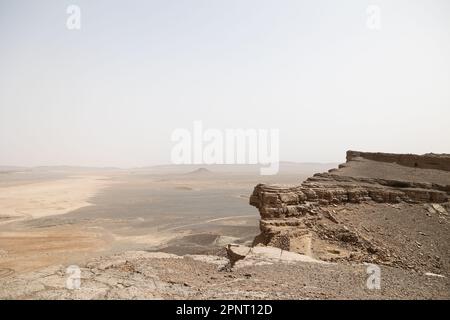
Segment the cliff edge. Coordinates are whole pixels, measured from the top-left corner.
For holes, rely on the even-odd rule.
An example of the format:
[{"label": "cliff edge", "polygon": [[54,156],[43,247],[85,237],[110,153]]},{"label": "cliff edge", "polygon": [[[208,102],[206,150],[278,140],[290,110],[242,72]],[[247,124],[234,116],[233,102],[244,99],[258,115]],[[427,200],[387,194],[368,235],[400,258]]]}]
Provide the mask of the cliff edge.
[{"label": "cliff edge", "polygon": [[328,172],[316,174],[297,186],[259,184],[255,187],[249,203],[258,208],[261,218],[260,224],[261,234],[255,238],[254,245],[267,245],[307,255],[320,260],[332,261],[368,262],[425,272],[431,272],[448,275],[450,268],[450,236],[448,218],[450,210],[450,154],[430,154],[422,155],[375,153],[347,151],[347,162]]}]

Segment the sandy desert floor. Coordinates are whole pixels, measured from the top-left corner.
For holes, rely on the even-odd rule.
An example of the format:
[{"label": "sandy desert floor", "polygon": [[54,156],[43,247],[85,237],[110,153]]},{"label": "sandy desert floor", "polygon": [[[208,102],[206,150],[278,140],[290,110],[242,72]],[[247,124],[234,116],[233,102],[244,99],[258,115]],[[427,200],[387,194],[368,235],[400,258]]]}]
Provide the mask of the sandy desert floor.
[{"label": "sandy desert floor", "polygon": [[87,201],[103,188],[111,183],[106,176],[69,176],[71,177],[41,182],[35,182],[11,186],[1,187],[0,200],[0,221],[5,222],[11,220],[39,218],[67,213],[74,210],[91,205],[92,204]]},{"label": "sandy desert floor", "polygon": [[[259,217],[258,212],[248,204],[248,197],[255,184],[261,181],[261,175],[245,172],[197,172],[190,167],[174,172],[159,170],[118,171],[90,170],[85,171],[66,169],[1,173],[0,178],[0,277],[13,273],[27,272],[55,264],[80,264],[95,256],[133,250],[160,251],[179,254],[215,253],[223,249],[224,245],[230,242],[250,243],[259,231],[258,225]],[[266,182],[272,181],[294,183],[300,178],[309,176],[313,171],[308,167],[298,174],[280,175],[266,178]]]}]

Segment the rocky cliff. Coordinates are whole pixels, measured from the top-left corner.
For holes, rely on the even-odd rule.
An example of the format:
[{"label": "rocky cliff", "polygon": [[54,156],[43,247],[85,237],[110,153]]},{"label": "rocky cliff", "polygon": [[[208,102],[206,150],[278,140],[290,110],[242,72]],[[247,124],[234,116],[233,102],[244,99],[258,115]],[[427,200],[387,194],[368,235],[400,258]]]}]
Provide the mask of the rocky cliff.
[{"label": "rocky cliff", "polygon": [[261,217],[260,225],[261,233],[255,240],[254,244],[271,245],[282,249],[309,255],[317,259],[334,261],[341,260],[379,263],[418,270],[431,270],[439,272],[450,267],[447,243],[449,243],[448,212],[450,208],[450,156],[430,154],[422,155],[402,155],[348,151],[346,163],[326,173],[316,174],[298,186],[268,185],[259,184],[255,187],[249,203],[259,209]]},{"label": "rocky cliff", "polygon": [[435,154],[431,153],[423,155],[405,154],[380,153],[376,153],[353,151],[347,151],[347,161],[351,161],[358,158],[364,158],[370,160],[382,162],[395,163],[404,166],[420,168],[425,169],[435,169],[439,170],[450,171],[450,154]]}]

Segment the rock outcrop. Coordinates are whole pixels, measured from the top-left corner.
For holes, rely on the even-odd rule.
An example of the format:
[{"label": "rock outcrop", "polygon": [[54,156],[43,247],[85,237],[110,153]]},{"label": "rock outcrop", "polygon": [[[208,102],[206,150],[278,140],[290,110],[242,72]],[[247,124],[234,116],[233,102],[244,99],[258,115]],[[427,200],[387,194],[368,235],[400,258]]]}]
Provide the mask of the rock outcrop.
[{"label": "rock outcrop", "polygon": [[[385,231],[406,228],[405,233],[410,233],[418,227],[416,217],[412,214],[408,218],[408,212],[426,212],[430,204],[441,209],[435,210],[437,218],[437,232],[448,236],[448,223],[447,218],[450,207],[450,155],[401,155],[348,151],[346,164],[340,165],[338,169],[332,169],[327,173],[316,174],[297,186],[268,185],[260,184],[255,187],[249,203],[259,209],[261,217],[260,225],[261,233],[253,243],[272,246],[326,260],[341,260],[362,261],[396,265],[417,269],[421,269],[422,263],[402,256],[400,239],[394,241],[377,235]],[[399,219],[398,225],[385,225],[390,218]],[[442,266],[442,259],[439,255],[439,263],[432,264],[432,268],[440,270]],[[443,259],[448,263],[448,252]],[[372,212],[379,212],[378,216]]]},{"label": "rock outcrop", "polygon": [[279,248],[268,246],[262,246],[248,247],[243,245],[233,244],[229,244],[227,247],[227,255],[230,262],[230,266],[234,268],[241,268],[245,266],[264,265],[275,263],[290,263],[299,262],[320,263],[324,263],[323,261],[315,260],[309,256],[288,251],[285,251]]},{"label": "rock outcrop", "polygon": [[361,157],[370,160],[381,162],[396,163],[400,165],[405,166],[426,169],[434,169],[439,170],[450,171],[450,154],[435,154],[431,153],[423,155],[407,154],[377,153],[364,152],[354,151],[347,151],[347,161],[351,161]]}]

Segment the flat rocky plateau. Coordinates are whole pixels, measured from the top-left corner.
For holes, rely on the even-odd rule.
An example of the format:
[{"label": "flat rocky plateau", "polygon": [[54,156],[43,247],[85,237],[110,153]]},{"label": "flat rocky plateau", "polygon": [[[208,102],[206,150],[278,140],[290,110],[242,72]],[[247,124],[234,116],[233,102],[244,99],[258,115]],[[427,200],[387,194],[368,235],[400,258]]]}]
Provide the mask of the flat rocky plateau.
[{"label": "flat rocky plateau", "polygon": [[227,267],[228,259],[218,256],[194,255],[178,256],[171,254],[134,251],[106,257],[96,258],[82,267],[80,289],[67,289],[66,283],[68,276],[65,266],[56,266],[2,280],[0,290],[0,299],[449,299],[449,282],[446,278],[390,267],[381,266],[381,278],[380,289],[368,289],[366,285],[368,276],[366,265],[358,264],[326,263],[303,261],[280,261],[268,258],[257,259],[235,266],[231,270]]}]

